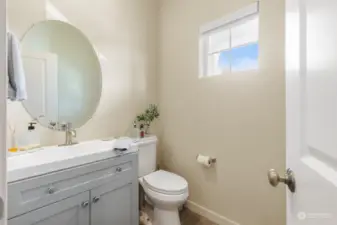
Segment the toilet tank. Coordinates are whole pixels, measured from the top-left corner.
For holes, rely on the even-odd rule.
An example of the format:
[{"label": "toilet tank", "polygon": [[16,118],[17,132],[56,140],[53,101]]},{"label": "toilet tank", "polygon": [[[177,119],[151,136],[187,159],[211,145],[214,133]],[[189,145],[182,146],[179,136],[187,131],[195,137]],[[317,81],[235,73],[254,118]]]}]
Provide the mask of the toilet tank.
[{"label": "toilet tank", "polygon": [[157,137],[155,136],[147,136],[147,137],[140,139],[139,139],[134,143],[138,148],[138,164],[139,168],[138,175],[140,177],[142,177],[151,173],[155,171],[156,170],[156,166],[157,142]]}]

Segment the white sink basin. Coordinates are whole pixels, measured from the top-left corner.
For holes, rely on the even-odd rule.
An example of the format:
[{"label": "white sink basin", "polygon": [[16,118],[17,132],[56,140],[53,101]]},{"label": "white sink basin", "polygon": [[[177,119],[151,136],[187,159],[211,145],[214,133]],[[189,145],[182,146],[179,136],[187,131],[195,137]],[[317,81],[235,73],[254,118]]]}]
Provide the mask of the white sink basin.
[{"label": "white sink basin", "polygon": [[[93,162],[109,158],[115,157],[118,155],[114,150],[117,140],[108,141],[96,140],[95,141],[83,142],[75,145],[67,146],[58,146],[44,147],[40,149],[21,154],[8,157],[7,164],[8,182],[12,182],[48,173],[55,171]],[[137,149],[132,147],[123,154],[131,153],[137,151]]]}]

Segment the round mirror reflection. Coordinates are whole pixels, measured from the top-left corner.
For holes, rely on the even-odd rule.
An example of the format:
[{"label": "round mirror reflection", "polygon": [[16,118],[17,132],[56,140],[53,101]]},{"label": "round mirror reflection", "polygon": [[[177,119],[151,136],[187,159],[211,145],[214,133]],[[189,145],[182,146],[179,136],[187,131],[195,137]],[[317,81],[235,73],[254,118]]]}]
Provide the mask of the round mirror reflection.
[{"label": "round mirror reflection", "polygon": [[24,36],[22,43],[22,55],[25,73],[28,99],[22,103],[27,111],[33,118],[38,120],[44,126],[58,128],[57,124],[72,123],[72,128],[78,128],[85,124],[92,116],[95,112],[101,96],[102,82],[100,63],[94,48],[85,35],[75,27],[67,23],[59,21],[48,20],[39,23],[33,26]]}]

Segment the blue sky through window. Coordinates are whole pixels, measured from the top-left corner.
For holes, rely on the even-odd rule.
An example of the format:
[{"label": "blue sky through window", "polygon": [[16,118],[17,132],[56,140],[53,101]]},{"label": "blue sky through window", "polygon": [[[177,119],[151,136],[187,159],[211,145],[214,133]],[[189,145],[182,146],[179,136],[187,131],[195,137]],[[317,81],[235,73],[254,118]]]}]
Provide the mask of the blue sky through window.
[{"label": "blue sky through window", "polygon": [[221,71],[229,70],[230,68],[230,50],[225,51],[221,52],[219,58],[218,65]]},{"label": "blue sky through window", "polygon": [[251,44],[235,48],[225,51],[221,52],[219,58],[218,65],[221,71],[224,71],[229,69],[230,67],[232,71],[240,71],[253,70],[258,69],[258,63],[259,47],[258,43],[253,43]]}]

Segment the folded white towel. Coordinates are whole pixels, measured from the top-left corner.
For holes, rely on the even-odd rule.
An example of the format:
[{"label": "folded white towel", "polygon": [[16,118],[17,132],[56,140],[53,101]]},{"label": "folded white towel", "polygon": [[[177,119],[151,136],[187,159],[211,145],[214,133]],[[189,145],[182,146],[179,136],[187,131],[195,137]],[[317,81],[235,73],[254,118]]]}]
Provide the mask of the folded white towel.
[{"label": "folded white towel", "polygon": [[121,137],[123,138],[119,138],[115,140],[114,145],[113,144],[114,149],[119,150],[127,150],[132,146],[130,145],[134,142],[133,141],[131,138],[125,137]]},{"label": "folded white towel", "polygon": [[13,101],[19,101],[26,100],[27,98],[26,83],[24,70],[23,65],[20,48],[20,43],[17,37],[13,34],[9,32],[7,33],[8,43],[8,79],[9,83],[8,88],[8,98]]}]

